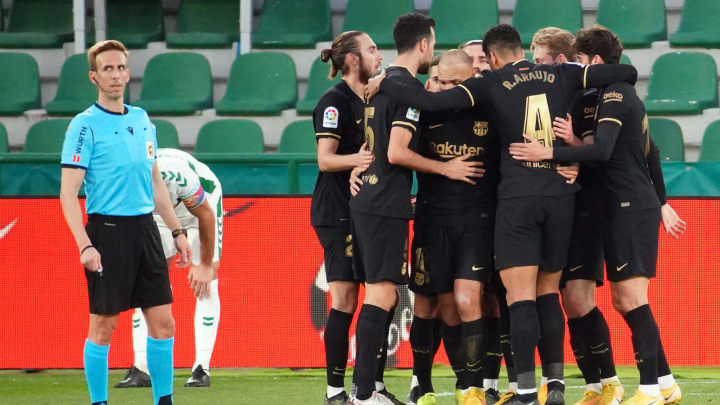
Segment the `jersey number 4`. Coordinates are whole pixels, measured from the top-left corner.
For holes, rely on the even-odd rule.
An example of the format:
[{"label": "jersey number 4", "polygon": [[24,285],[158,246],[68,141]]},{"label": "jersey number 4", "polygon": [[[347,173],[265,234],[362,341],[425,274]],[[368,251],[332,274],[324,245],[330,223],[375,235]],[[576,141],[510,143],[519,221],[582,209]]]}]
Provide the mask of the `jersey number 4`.
[{"label": "jersey number 4", "polygon": [[365,139],[368,144],[368,150],[372,153],[374,146],[374,133],[372,128],[368,125],[368,121],[374,117],[374,113],[375,107],[365,107],[364,112],[364,125]]},{"label": "jersey number 4", "polygon": [[533,137],[545,146],[552,146],[555,136],[552,127],[552,121],[547,100],[546,94],[531,95],[526,98],[526,104],[524,124],[524,133]]}]

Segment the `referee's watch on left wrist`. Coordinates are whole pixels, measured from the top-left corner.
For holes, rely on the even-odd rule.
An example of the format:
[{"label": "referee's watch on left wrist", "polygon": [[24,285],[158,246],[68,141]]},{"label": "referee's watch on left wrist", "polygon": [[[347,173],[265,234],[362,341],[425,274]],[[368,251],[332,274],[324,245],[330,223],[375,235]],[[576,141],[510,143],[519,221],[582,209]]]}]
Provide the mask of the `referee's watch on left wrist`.
[{"label": "referee's watch on left wrist", "polygon": [[178,229],[172,231],[172,234],[173,238],[177,238],[179,235],[183,235],[187,236],[187,229],[182,228],[178,228]]}]

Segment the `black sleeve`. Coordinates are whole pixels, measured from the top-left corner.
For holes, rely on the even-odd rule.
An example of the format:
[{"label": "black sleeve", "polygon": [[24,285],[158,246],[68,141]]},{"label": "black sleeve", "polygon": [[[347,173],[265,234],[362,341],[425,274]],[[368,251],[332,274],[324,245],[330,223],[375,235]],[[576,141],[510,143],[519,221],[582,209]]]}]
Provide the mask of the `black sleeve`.
[{"label": "black sleeve", "polygon": [[657,196],[660,201],[661,205],[665,205],[667,202],[666,189],[661,164],[659,147],[650,139],[650,150],[647,157],[647,161],[651,179],[655,188]]},{"label": "black sleeve", "polygon": [[605,161],[609,160],[621,129],[621,125],[611,122],[604,122],[598,124],[594,137],[594,143],[592,144],[574,147],[553,148],[553,161],[570,162]]},{"label": "black sleeve", "polygon": [[573,107],[573,111],[571,112],[573,129],[574,135],[581,139],[593,135],[593,130],[595,114],[595,110],[597,107],[597,96],[584,96],[579,98],[577,102]]},{"label": "black sleeve", "polygon": [[313,112],[313,122],[316,140],[322,138],[326,138],[335,139],[339,141],[342,137],[343,124],[345,120],[355,118],[345,115],[352,114],[352,110],[346,107],[346,102],[338,95],[333,92],[328,92],[319,100]]},{"label": "black sleeve", "polygon": [[575,91],[582,89],[597,88],[602,88],[617,82],[626,82],[633,85],[637,82],[637,69],[631,65],[619,64],[611,64],[589,65],[585,66],[575,63],[564,63],[557,65],[566,85],[566,90],[570,95]]},{"label": "black sleeve", "polygon": [[417,132],[420,125],[420,111],[417,109],[406,105],[398,104],[395,108],[395,112],[392,119],[391,127],[401,127],[410,131],[413,135]]},{"label": "black sleeve", "polygon": [[380,92],[387,93],[403,104],[415,107],[423,111],[440,111],[473,107],[478,97],[472,90],[480,86],[471,82],[476,81],[484,80],[482,79],[470,78],[453,89],[432,93],[419,86],[401,82],[392,78],[385,78],[380,85]]}]

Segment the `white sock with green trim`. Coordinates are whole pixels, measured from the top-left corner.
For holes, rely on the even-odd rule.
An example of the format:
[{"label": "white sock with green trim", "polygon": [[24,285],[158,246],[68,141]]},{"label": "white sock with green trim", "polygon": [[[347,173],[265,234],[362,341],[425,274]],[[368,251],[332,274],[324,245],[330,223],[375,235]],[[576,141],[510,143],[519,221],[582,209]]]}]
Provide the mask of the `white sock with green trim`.
[{"label": "white sock with green trim", "polygon": [[197,299],[196,304],[194,321],[194,325],[196,356],[196,360],[193,366],[193,371],[200,364],[209,375],[209,366],[217,334],[220,315],[220,301],[218,293],[218,280],[213,280],[210,284],[210,296],[202,299]]},{"label": "white sock with green trim", "polygon": [[134,356],[134,366],[145,373],[149,374],[147,363],[146,351],[148,334],[147,325],[143,314],[141,308],[136,308],[132,316],[132,333]]}]

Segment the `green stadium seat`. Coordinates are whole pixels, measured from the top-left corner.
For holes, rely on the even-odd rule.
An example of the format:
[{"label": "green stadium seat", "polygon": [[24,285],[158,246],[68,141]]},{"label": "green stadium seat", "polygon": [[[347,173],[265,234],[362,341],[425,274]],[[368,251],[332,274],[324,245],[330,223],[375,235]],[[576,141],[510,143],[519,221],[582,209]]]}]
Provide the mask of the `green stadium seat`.
[{"label": "green stadium seat", "polygon": [[621,56],[620,60],[620,64],[623,64],[632,65],[632,63],[628,56],[627,55],[623,53]]},{"label": "green stadium seat", "polygon": [[257,48],[314,48],[316,42],[332,41],[331,13],[329,0],[304,0],[301,8],[293,1],[265,1],[263,7],[257,31],[252,34],[253,46]]},{"label": "green stadium seat", "polygon": [[297,100],[297,83],[295,66],[291,57],[284,53],[274,52],[260,52],[239,55],[233,63],[223,99],[216,103],[216,111],[218,115],[279,115],[283,109],[289,109],[294,108]]},{"label": "green stadium seat", "polygon": [[328,78],[330,67],[330,63],[323,62],[318,56],[313,63],[310,71],[307,86],[307,90],[304,99],[298,101],[296,105],[297,114],[302,115],[311,115],[318,101],[324,92],[341,80],[341,74],[339,71],[337,76],[333,79]]},{"label": "green stadium seat", "polygon": [[190,52],[159,53],[149,60],[145,69],[140,97],[133,104],[142,108],[152,115],[189,115],[206,108],[212,108],[213,92],[210,64],[203,55]]},{"label": "green stadium seat", "polygon": [[674,121],[670,119],[658,118],[649,118],[649,130],[651,138],[658,147],[660,152],[660,157],[661,161],[685,161],[685,154],[683,136],[681,127]]},{"label": "green stadium seat", "polygon": [[[58,82],[58,89],[55,98],[46,105],[46,110],[49,115],[60,116],[73,116],[85,110],[97,100],[98,92],[97,87],[88,79],[89,65],[86,54],[77,54],[70,57],[63,63]],[[125,91],[124,99],[126,103],[130,103],[129,83]]]},{"label": "green stadium seat", "polygon": [[153,119],[152,122],[156,127],[157,139],[158,148],[170,148],[179,149],[180,147],[179,139],[177,131],[175,126],[170,122],[165,120],[157,119]]},{"label": "green stadium seat", "polygon": [[283,131],[278,147],[278,153],[316,153],[316,142],[314,134],[314,128],[312,120],[301,120],[290,123]]},{"label": "green stadium seat", "polygon": [[8,135],[5,127],[1,122],[0,125],[0,153],[8,153],[9,151]]},{"label": "green stadium seat", "polygon": [[177,32],[166,34],[166,41],[168,48],[231,48],[233,43],[239,40],[239,30],[240,2],[236,0],[182,0],[178,9],[177,22]]},{"label": "green stadium seat", "polygon": [[533,51],[526,50],[525,52],[524,50],[525,59],[529,61],[534,63],[533,52]]},{"label": "green stadium seat", "polygon": [[708,125],[704,133],[702,140],[700,151],[699,161],[704,162],[720,162],[720,120],[716,120]]},{"label": "green stadium seat", "polygon": [[647,113],[653,115],[690,114],[700,114],[703,109],[718,107],[718,81],[716,64],[712,56],[699,52],[675,52],[662,55],[654,63],[649,77],[648,92],[645,102]]},{"label": "green stadium seat", "polygon": [[622,0],[600,0],[597,15],[597,22],[611,30],[620,37],[624,48],[649,48],[653,41],[667,40],[666,12],[664,0],[636,0],[632,1]]},{"label": "green stadium seat", "polygon": [[695,47],[716,48],[720,47],[720,13],[717,0],[688,0],[683,3],[682,15],[677,31],[669,36],[670,45],[674,47]]},{"label": "green stadium seat", "polygon": [[582,25],[582,8],[580,0],[556,0],[539,3],[537,0],[517,0],[513,14],[512,25],[516,27],[520,33],[522,43],[524,47],[529,47],[533,36],[540,28],[551,26],[565,29],[574,34]]},{"label": "green stadium seat", "polygon": [[0,48],[61,48],[64,42],[73,42],[73,14],[72,10],[73,0],[14,0],[9,15],[9,20],[7,26],[7,32],[0,33]]},{"label": "green stadium seat", "polygon": [[199,131],[195,146],[195,153],[264,153],[264,146],[262,130],[256,122],[248,120],[230,119],[210,121],[202,127]]},{"label": "green stadium seat", "polygon": [[498,11],[497,0],[436,0],[431,3],[430,16],[436,20],[436,48],[454,48],[463,43],[473,39],[481,39],[487,30],[498,23]]},{"label": "green stadium seat", "polygon": [[59,153],[61,152],[65,134],[70,123],[71,119],[51,119],[38,122],[31,126],[27,133],[25,143],[23,148],[23,152],[30,153]]},{"label": "green stadium seat", "polygon": [[392,33],[395,22],[399,16],[414,11],[413,0],[348,0],[346,10],[345,19],[343,24],[342,31],[357,30],[367,32],[379,48],[394,48],[394,41]]},{"label": "green stadium seat", "polygon": [[37,63],[32,56],[22,53],[0,53],[0,96],[0,115],[19,115],[27,110],[35,108],[40,108],[40,83]]},{"label": "green stadium seat", "polygon": [[148,43],[154,41],[163,41],[164,28],[161,0],[107,0],[107,37],[120,41],[127,47],[136,49],[141,48],[147,48]]}]

